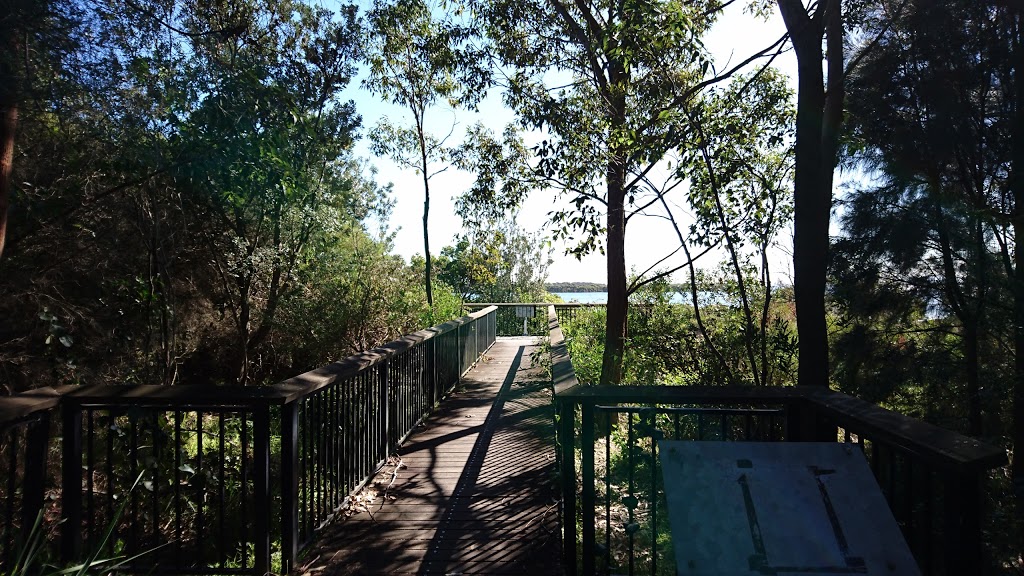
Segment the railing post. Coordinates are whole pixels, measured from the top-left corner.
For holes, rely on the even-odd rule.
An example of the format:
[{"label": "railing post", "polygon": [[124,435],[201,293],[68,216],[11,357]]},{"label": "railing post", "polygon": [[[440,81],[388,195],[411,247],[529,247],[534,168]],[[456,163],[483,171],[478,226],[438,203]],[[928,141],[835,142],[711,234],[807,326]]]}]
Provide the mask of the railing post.
[{"label": "railing post", "polygon": [[424,378],[424,384],[429,392],[430,410],[432,411],[438,400],[437,380],[436,369],[437,361],[436,357],[438,348],[437,343],[441,336],[436,336],[428,341],[424,353],[425,357]]},{"label": "railing post", "polygon": [[382,428],[384,434],[381,435],[382,443],[380,447],[384,459],[388,457],[390,445],[392,441],[392,423],[398,420],[391,414],[395,409],[391,400],[390,388],[390,379],[389,360],[385,359],[378,366],[378,404],[381,408]]},{"label": "railing post", "polygon": [[289,573],[294,569],[298,553],[298,519],[299,473],[298,450],[298,402],[292,402],[281,406],[281,431],[282,437],[281,454],[282,526],[282,573]]},{"label": "railing post", "polygon": [[582,411],[581,424],[582,508],[581,512],[582,522],[582,569],[584,575],[596,574],[595,545],[596,540],[595,527],[596,504],[594,458],[595,420],[594,415],[594,403],[584,400],[581,405]]},{"label": "railing post", "polygon": [[948,474],[944,482],[945,502],[946,507],[944,522],[944,545],[946,553],[946,565],[949,574],[961,574],[976,573],[981,570],[982,555],[980,509],[982,501],[980,490],[979,473],[970,474],[957,470]]},{"label": "railing post", "polygon": [[255,515],[253,527],[255,532],[254,553],[254,573],[258,576],[269,574],[271,569],[271,542],[270,523],[271,507],[273,500],[270,493],[270,430],[269,407],[265,404],[261,404],[253,411],[254,445],[253,451],[254,487],[254,511]]},{"label": "railing post", "polygon": [[574,433],[575,407],[574,403],[556,398],[558,421],[559,470],[562,490],[563,548],[563,566],[568,576],[576,576],[577,569],[576,511],[575,439]]},{"label": "railing post", "polygon": [[[22,528],[27,531],[32,527],[43,507],[48,450],[49,446],[50,418],[49,412],[42,412],[36,421],[29,425],[26,441],[27,466],[25,471],[23,491],[22,514]],[[27,532],[22,537],[28,538]]]},{"label": "railing post", "polygon": [[61,550],[64,563],[72,563],[80,557],[82,548],[82,439],[81,435],[82,421],[81,406],[76,402],[65,399],[62,411],[62,434],[63,438],[62,465],[62,492],[61,501],[63,522]]},{"label": "railing post", "polygon": [[464,353],[463,352],[462,326],[460,323],[454,330],[456,337],[456,346],[457,366],[456,383],[460,382],[463,371],[463,367],[462,365]]}]

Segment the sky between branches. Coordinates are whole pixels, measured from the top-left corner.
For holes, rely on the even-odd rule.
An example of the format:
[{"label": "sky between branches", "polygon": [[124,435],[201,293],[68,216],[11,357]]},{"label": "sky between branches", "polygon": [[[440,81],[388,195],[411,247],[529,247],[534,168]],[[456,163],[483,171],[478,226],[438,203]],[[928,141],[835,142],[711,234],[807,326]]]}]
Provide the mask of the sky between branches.
[{"label": "sky between branches", "polygon": [[[387,227],[396,232],[393,249],[408,261],[412,255],[423,252],[422,231],[423,188],[421,178],[414,171],[402,169],[389,159],[374,157],[369,150],[369,141],[364,138],[356,144],[356,155],[369,159],[378,170],[377,180],[381,183],[393,182],[395,206]],[[786,32],[782,19],[775,13],[767,22],[743,11],[745,3],[735,2],[727,8],[705,39],[705,44],[714,56],[716,67],[722,71],[772,44]],[[462,229],[461,220],[454,213],[454,199],[471,185],[474,175],[451,168],[431,180],[430,228],[432,253],[438,253],[441,247],[452,244],[454,238]],[[677,237],[669,222],[656,218],[644,218],[641,223],[638,216],[627,229],[626,244],[627,267],[641,272],[679,245]],[[442,136],[452,130],[452,121],[456,123],[449,145],[459,144],[467,127],[479,121],[499,134],[505,125],[514,121],[514,113],[502,105],[500,91],[492,90],[475,113],[438,107],[432,111],[428,126],[435,135]],[[551,282],[580,281],[605,283],[606,279],[605,258],[597,252],[580,260],[564,254],[565,246],[554,244],[548,278]],[[408,120],[407,112],[401,108],[384,102],[359,86],[360,77],[345,96],[355,101],[357,111],[362,115],[364,136],[384,115],[396,122]],[[520,226],[529,232],[540,231],[548,236],[548,214],[554,207],[553,192],[538,189],[529,196],[517,218]],[[780,234],[772,254],[772,274],[782,283],[791,283],[792,227]],[[773,66],[788,76],[791,89],[796,90],[796,60],[792,51],[787,51],[774,60]],[[720,255],[710,254],[698,262],[698,267],[712,268],[721,261]],[[837,187],[842,186],[842,178],[837,178]]]}]

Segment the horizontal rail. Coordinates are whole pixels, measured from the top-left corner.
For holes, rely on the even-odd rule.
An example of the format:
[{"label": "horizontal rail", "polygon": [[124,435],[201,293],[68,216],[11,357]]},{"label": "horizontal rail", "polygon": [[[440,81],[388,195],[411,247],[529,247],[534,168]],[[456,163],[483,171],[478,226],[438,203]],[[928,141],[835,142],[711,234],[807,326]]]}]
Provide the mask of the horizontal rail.
[{"label": "horizontal rail", "polygon": [[[582,385],[577,381],[555,306],[547,310],[558,427],[558,460],[561,472],[564,564],[571,573],[663,573],[675,573],[664,562],[672,556],[663,546],[665,530],[664,500],[654,439],[661,437],[692,440],[838,441],[853,442],[864,451],[894,515],[925,574],[959,574],[973,571],[982,563],[981,517],[982,485],[987,471],[1007,463],[1005,450],[824,387],[728,387],[641,385],[598,386]],[[616,437],[628,443],[619,456],[611,448],[612,436],[595,439],[596,423],[617,420],[623,428]],[[611,458],[625,459],[613,468]],[[777,419],[775,423],[758,421],[765,417]],[[625,476],[611,478],[614,469]]]},{"label": "horizontal rail", "polygon": [[96,550],[107,527],[112,531],[104,553],[145,554],[116,571],[179,574],[219,573],[260,574],[291,571],[302,547],[347,504],[349,495],[365,483],[495,341],[497,307],[485,307],[464,317],[404,336],[383,345],[267,387],[215,386],[91,385],[39,389],[0,399],[0,567],[0,572],[10,565],[43,504],[44,490],[59,496],[62,524],[55,545],[66,563],[79,560],[83,552]]}]

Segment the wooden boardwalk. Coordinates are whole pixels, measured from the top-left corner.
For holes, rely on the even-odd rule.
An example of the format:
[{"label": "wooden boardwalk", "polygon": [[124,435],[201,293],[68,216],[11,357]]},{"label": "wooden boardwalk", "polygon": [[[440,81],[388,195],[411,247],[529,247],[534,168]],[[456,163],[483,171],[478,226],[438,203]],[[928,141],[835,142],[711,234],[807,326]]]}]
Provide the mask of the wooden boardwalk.
[{"label": "wooden boardwalk", "polygon": [[326,528],[308,555],[300,574],[525,574],[532,576],[561,574],[551,390],[544,370],[533,366],[530,354],[539,348],[537,338],[499,338],[479,364],[468,373],[461,386],[398,451],[401,465],[388,465],[359,497],[349,515]]}]

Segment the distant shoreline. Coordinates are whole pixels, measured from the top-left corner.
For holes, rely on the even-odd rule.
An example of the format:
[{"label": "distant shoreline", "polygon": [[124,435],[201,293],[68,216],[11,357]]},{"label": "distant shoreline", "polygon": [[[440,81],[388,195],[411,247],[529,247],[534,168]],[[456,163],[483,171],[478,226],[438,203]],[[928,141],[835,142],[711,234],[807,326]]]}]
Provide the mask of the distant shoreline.
[{"label": "distant shoreline", "polygon": [[[607,292],[607,285],[602,283],[582,282],[554,282],[545,284],[546,291],[550,293],[579,293],[602,292]],[[674,291],[688,291],[690,287],[686,284],[673,284],[669,287]]]},{"label": "distant shoreline", "polygon": [[557,282],[555,283],[549,283],[545,284],[546,291],[550,293],[571,293],[594,292],[607,292],[607,285],[602,283],[580,282]]}]

